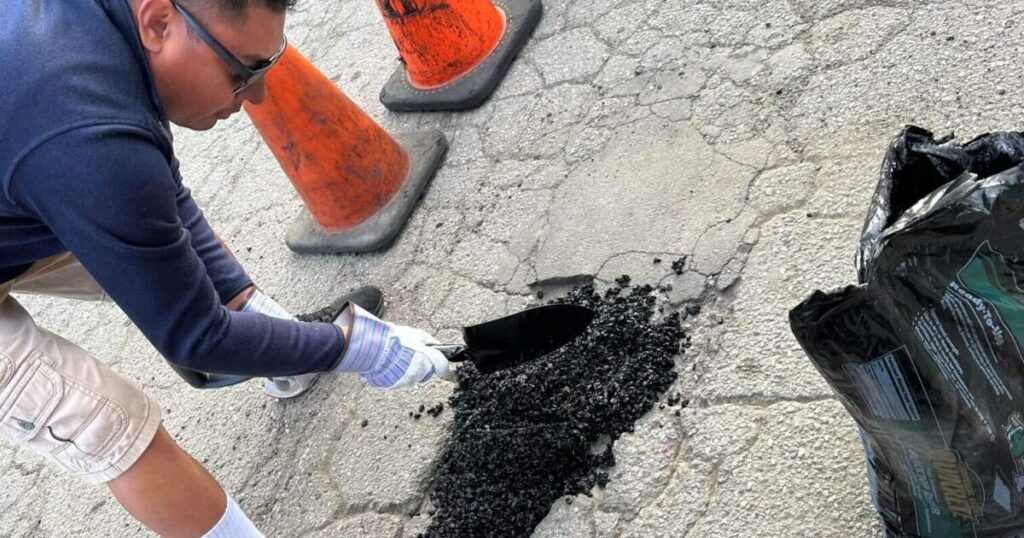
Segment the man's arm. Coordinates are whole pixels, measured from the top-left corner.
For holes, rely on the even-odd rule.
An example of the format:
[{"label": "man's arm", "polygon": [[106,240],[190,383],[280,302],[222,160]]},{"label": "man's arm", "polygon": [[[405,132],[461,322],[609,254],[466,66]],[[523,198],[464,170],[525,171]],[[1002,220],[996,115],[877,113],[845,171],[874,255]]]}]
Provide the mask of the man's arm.
[{"label": "man's arm", "polygon": [[79,260],[155,346],[168,359],[187,368],[208,372],[266,376],[284,376],[332,369],[340,359],[345,344],[340,330],[332,324],[294,322],[250,313],[233,312],[224,307],[206,266],[191,244],[191,236],[178,216],[177,187],[167,162],[144,130],[127,127],[114,132],[105,127],[83,129],[64,134],[33,151],[18,167],[9,187],[13,199],[36,213]]},{"label": "man's arm", "polygon": [[190,189],[184,185],[181,178],[177,159],[173,159],[171,166],[172,175],[177,187],[176,201],[179,219],[190,232],[191,245],[206,267],[207,274],[214,285],[222,302],[229,310],[238,311],[256,288],[229,248],[215,233],[191,195]]}]

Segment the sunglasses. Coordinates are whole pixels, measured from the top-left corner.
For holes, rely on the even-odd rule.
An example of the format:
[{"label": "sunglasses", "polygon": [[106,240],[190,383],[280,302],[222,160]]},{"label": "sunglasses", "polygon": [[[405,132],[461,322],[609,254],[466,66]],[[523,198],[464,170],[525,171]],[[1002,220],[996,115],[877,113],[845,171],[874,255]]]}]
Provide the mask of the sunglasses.
[{"label": "sunglasses", "polygon": [[279,50],[270,58],[251,66],[246,65],[220,43],[182,6],[178,2],[171,0],[174,6],[184,19],[188,25],[217,55],[243,81],[233,90],[236,95],[260,80],[281,58],[287,46],[287,38],[285,38]]}]

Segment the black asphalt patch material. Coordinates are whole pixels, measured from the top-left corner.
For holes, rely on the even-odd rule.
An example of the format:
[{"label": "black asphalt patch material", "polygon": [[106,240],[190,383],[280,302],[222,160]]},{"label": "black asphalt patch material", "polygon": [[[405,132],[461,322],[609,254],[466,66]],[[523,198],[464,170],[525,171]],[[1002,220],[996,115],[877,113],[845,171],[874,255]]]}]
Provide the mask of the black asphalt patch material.
[{"label": "black asphalt patch material", "polygon": [[462,536],[529,536],[559,497],[589,492],[595,485],[603,487],[608,482],[608,469],[615,464],[611,445],[624,432],[632,432],[635,421],[653,407],[676,378],[675,361],[685,337],[677,314],[655,317],[655,299],[652,286],[628,287],[629,277],[617,279],[617,285],[600,296],[590,285],[574,290],[558,301],[589,306],[598,314],[585,336],[544,357],[484,376],[468,363],[459,370],[459,384],[449,406],[454,410],[454,431],[441,460],[432,485],[431,497],[435,510],[430,528],[421,536],[436,538]]}]

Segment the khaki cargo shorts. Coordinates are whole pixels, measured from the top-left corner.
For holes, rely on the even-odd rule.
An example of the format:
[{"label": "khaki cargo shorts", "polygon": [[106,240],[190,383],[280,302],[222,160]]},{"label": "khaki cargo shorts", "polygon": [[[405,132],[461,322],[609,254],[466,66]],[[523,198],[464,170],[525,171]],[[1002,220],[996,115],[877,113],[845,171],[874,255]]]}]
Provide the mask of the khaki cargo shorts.
[{"label": "khaki cargo shorts", "polygon": [[68,472],[89,482],[102,483],[116,478],[130,467],[148,447],[160,424],[160,407],[131,381],[112,370],[82,349],[57,335],[36,326],[29,314],[9,293],[43,294],[87,300],[107,300],[104,291],[72,255],[64,254],[38,261],[24,274],[11,281],[0,283],[0,439],[29,448],[51,460]]}]

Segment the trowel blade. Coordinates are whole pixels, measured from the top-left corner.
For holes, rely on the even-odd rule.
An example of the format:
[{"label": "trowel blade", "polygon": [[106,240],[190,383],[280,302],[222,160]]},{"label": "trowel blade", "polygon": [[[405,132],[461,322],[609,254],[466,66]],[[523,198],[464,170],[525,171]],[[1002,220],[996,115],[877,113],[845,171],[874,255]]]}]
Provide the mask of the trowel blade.
[{"label": "trowel blade", "polygon": [[586,331],[595,316],[595,312],[583,306],[566,304],[552,304],[533,308],[481,324],[463,328],[466,349],[451,360],[456,361],[472,359],[480,371],[487,372],[504,368],[545,355],[567,344]]}]

